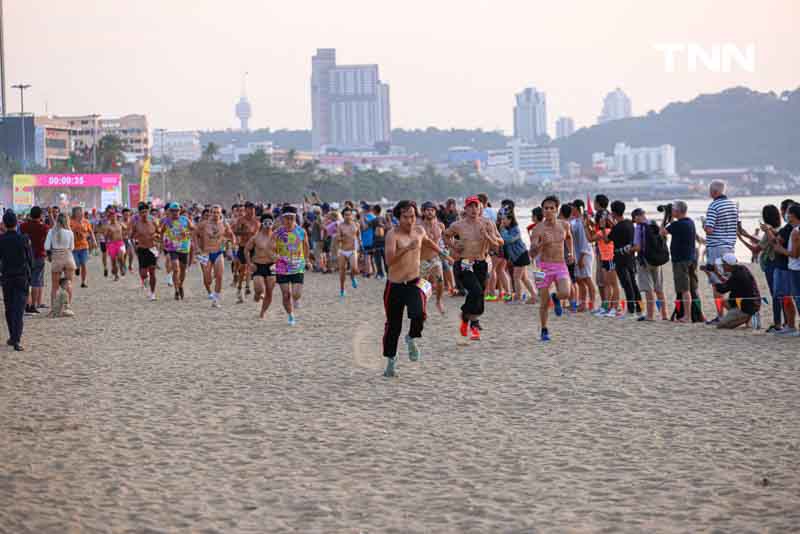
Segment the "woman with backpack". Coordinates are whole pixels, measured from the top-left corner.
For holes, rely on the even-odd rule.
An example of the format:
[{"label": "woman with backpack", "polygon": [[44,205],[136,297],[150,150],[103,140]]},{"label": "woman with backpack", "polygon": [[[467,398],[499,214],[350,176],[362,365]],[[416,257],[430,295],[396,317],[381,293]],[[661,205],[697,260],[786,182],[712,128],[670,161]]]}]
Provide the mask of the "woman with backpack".
[{"label": "woman with backpack", "polygon": [[663,288],[663,279],[662,266],[668,262],[670,258],[666,240],[660,233],[660,228],[656,222],[647,219],[645,211],[641,208],[633,209],[632,216],[633,220],[636,225],[636,232],[634,238],[634,249],[637,255],[638,268],[637,273],[637,281],[640,292],[645,294],[646,315],[638,320],[654,321],[656,309],[660,311],[662,320],[668,320],[666,299]]}]

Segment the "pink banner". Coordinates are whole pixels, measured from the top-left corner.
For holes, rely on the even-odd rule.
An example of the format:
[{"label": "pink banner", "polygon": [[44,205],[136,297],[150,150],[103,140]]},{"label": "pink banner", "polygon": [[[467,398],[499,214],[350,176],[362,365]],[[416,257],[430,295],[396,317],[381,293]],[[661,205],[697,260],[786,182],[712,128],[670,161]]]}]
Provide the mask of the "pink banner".
[{"label": "pink banner", "polygon": [[119,174],[36,174],[34,186],[43,188],[70,187],[97,187],[105,189],[110,189],[119,186],[121,179]]}]

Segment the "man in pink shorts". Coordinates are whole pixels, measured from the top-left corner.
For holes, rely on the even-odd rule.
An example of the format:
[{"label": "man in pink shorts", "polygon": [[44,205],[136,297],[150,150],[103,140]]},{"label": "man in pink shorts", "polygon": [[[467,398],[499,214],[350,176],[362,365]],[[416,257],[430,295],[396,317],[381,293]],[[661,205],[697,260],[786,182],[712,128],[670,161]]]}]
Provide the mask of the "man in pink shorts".
[{"label": "man in pink shorts", "polygon": [[548,196],[543,200],[541,205],[545,219],[532,230],[530,255],[534,257],[539,256],[538,266],[543,272],[543,276],[537,276],[536,285],[539,290],[540,302],[541,341],[550,341],[547,327],[548,313],[548,292],[551,285],[556,284],[556,292],[550,295],[557,317],[562,314],[561,300],[569,298],[571,283],[566,261],[573,261],[573,242],[569,222],[556,219],[560,200],[554,196]]},{"label": "man in pink shorts", "polygon": [[119,280],[119,274],[125,275],[125,248],[124,237],[127,231],[126,225],[119,220],[116,210],[109,213],[109,221],[105,228],[106,247],[112,264],[112,271],[115,281]]}]

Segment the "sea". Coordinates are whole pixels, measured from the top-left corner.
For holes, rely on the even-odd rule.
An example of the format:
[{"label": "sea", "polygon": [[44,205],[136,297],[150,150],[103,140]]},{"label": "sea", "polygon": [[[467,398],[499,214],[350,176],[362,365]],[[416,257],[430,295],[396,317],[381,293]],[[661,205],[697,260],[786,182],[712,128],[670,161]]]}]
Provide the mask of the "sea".
[{"label": "sea", "polygon": [[[760,225],[762,208],[767,205],[772,204],[778,207],[787,196],[750,196],[739,198],[731,198],[739,205],[739,213],[743,228],[751,234],[755,234]],[[657,211],[658,206],[672,202],[675,199],[638,201],[634,199],[626,202],[626,213],[628,217],[634,208],[643,208],[648,218],[656,220],[660,222],[663,218],[663,214]],[[696,199],[686,200],[689,209],[688,216],[694,220],[699,234],[704,235],[700,220],[701,216],[705,216],[707,208],[711,201],[710,199]],[[515,210],[519,224],[523,229],[531,223],[531,211],[534,206],[518,206]],[[751,252],[739,240],[736,247],[736,253],[739,260],[743,262],[749,262],[753,259]],[[527,233],[523,231],[523,239],[528,242]],[[800,201],[797,195],[788,197]]]}]

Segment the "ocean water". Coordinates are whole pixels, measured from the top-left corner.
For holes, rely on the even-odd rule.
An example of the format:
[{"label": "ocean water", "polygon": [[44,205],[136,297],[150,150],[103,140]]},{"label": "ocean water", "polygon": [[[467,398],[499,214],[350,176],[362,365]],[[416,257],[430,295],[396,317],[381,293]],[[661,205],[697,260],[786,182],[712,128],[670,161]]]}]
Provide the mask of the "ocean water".
[{"label": "ocean water", "polygon": [[[759,226],[762,208],[766,205],[773,204],[778,207],[787,196],[753,196],[732,199],[739,204],[740,219],[745,230],[753,234]],[[646,201],[626,201],[626,216],[635,208],[643,208],[650,219],[654,219],[660,222],[664,216],[657,210],[657,206],[671,202],[676,199],[667,199],[659,201],[650,200]],[[704,236],[701,226],[700,217],[705,215],[707,208],[711,201],[710,199],[695,199],[687,200],[689,211],[688,215],[694,220],[699,233]],[[519,206],[516,210],[519,224],[524,228],[531,223],[531,209],[535,206]],[[740,261],[749,262],[752,256],[750,252],[741,242],[737,242],[736,253]],[[528,242],[527,234],[523,231],[523,239]],[[796,195],[790,198],[800,201]]]}]

